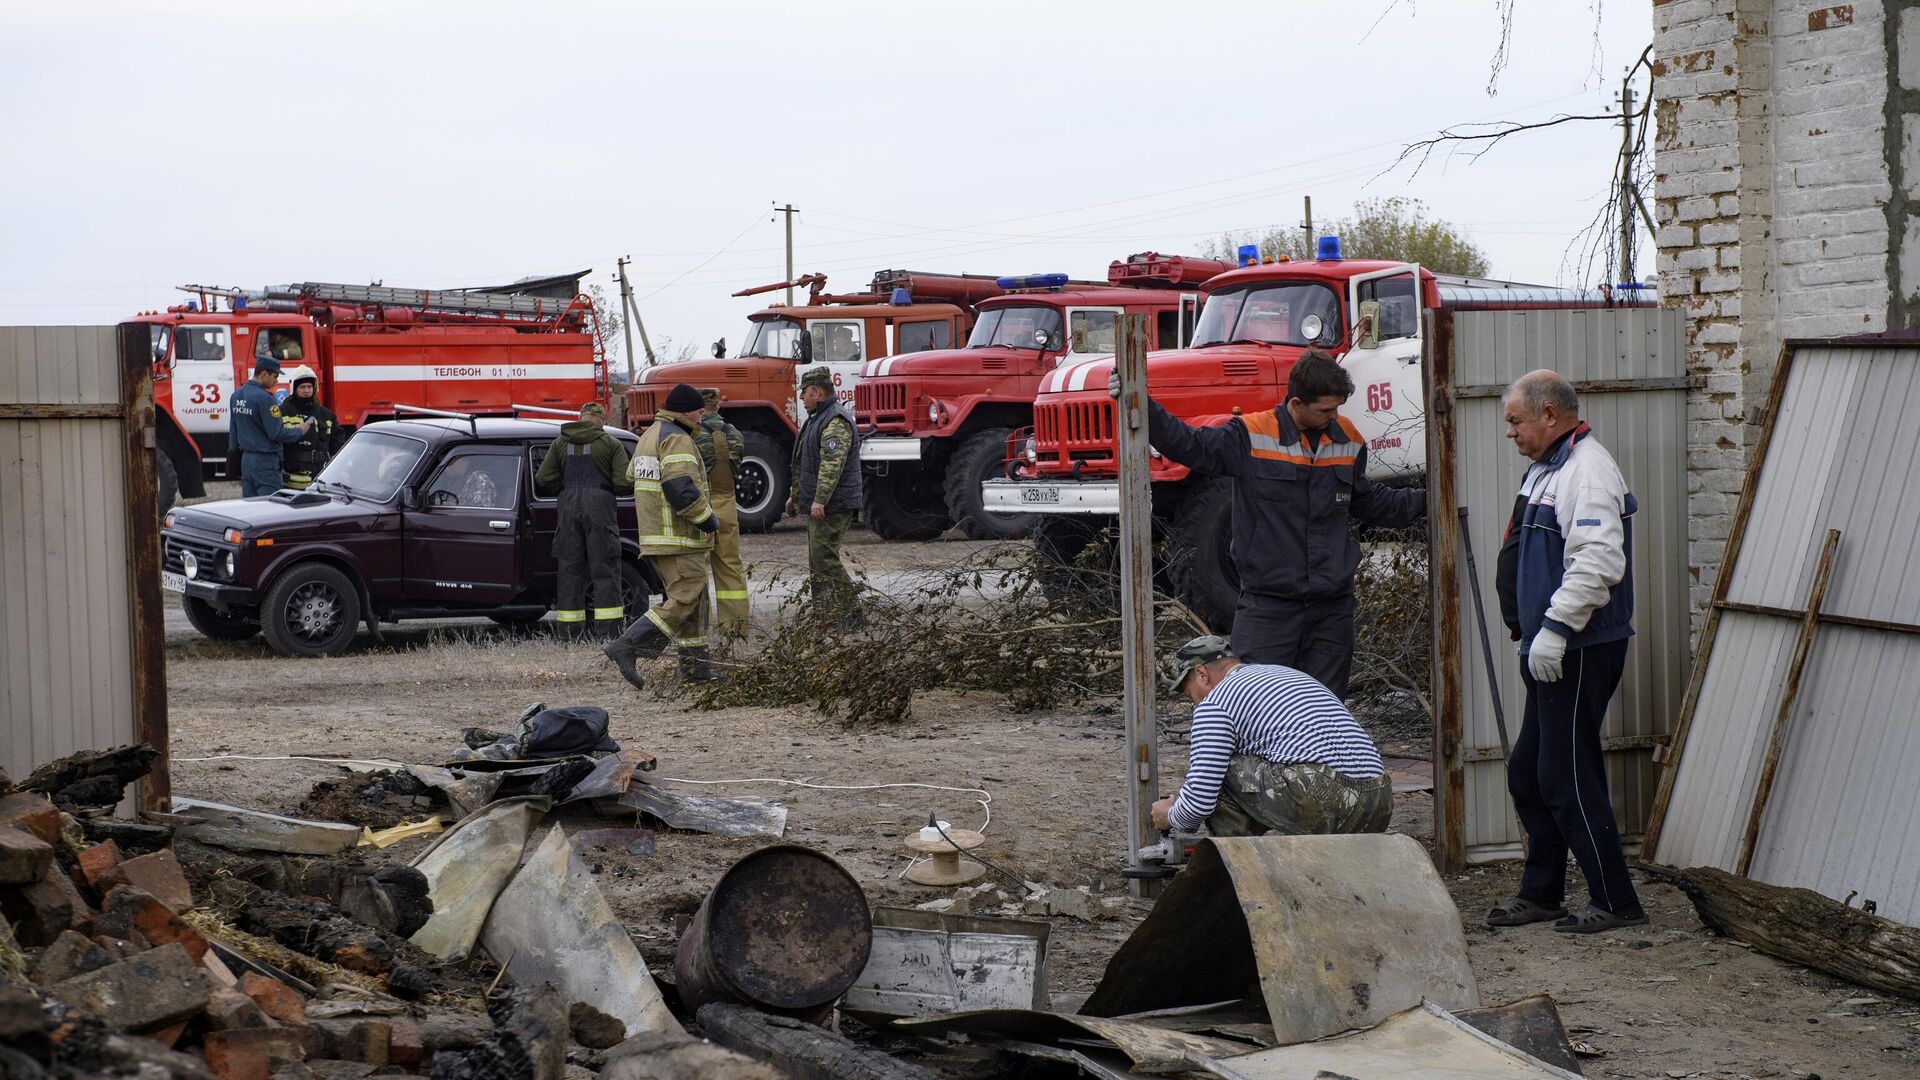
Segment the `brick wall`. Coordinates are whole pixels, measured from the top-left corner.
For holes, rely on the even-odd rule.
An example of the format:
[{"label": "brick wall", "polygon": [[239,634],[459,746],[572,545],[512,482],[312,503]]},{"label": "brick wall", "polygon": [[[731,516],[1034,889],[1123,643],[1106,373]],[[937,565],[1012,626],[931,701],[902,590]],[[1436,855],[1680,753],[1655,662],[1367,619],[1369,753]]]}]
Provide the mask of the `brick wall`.
[{"label": "brick wall", "polygon": [[[1920,313],[1920,293],[1920,220],[1906,213],[1906,175],[1920,186],[1920,164],[1901,166],[1920,150],[1920,0],[1816,7],[1780,0],[1654,0],[1657,266],[1662,301],[1688,310],[1690,370],[1705,381],[1689,400],[1689,550],[1695,630],[1711,594],[1773,366],[1785,338],[1859,333],[1913,324]],[[1894,34],[1915,36],[1915,48],[1899,49]]]}]

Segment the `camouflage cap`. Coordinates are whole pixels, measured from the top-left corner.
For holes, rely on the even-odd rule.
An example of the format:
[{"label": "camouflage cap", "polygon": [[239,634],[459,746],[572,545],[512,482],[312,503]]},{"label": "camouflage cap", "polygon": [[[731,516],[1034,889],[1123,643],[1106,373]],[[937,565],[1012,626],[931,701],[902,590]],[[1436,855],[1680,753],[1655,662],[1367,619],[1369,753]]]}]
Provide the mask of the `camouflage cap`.
[{"label": "camouflage cap", "polygon": [[1169,682],[1168,690],[1171,695],[1178,696],[1187,677],[1195,668],[1234,656],[1229,642],[1224,638],[1213,635],[1206,635],[1193,639],[1174,652],[1172,659],[1172,671]]},{"label": "camouflage cap", "polygon": [[592,418],[604,421],[607,415],[603,406],[596,402],[588,402],[581,407],[579,414],[582,419]]},{"label": "camouflage cap", "polygon": [[834,387],[830,370],[825,366],[817,366],[806,371],[801,375],[800,386],[803,390],[810,386],[818,387],[833,392]]},{"label": "camouflage cap", "polygon": [[715,387],[707,387],[700,390],[705,405],[710,408],[718,406],[722,398],[721,391]]}]

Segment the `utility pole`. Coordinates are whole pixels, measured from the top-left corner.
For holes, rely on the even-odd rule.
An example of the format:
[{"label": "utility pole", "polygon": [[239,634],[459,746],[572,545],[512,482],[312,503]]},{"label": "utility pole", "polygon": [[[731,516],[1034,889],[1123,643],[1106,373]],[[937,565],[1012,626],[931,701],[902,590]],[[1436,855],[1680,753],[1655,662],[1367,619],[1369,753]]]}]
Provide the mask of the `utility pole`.
[{"label": "utility pole", "polygon": [[1316,244],[1313,227],[1313,220],[1311,204],[1311,196],[1304,196],[1304,218],[1303,223],[1304,241],[1304,249],[1307,258],[1313,258],[1316,251]]},{"label": "utility pole", "polygon": [[1633,248],[1635,232],[1634,214],[1637,195],[1633,181],[1633,164],[1634,150],[1633,139],[1634,89],[1632,84],[1633,74],[1631,70],[1623,81],[1620,99],[1622,111],[1622,145],[1619,162],[1620,182],[1618,215],[1619,277],[1617,284],[1635,283],[1635,262]]},{"label": "utility pole", "polygon": [[791,307],[794,303],[792,283],[794,279],[793,232],[793,216],[796,211],[793,205],[789,203],[783,206],[775,205],[775,212],[785,214],[785,238],[786,272],[785,279],[788,283],[785,292],[785,305]]},{"label": "utility pole", "polygon": [[[1154,660],[1155,607],[1153,589],[1151,518],[1147,418],[1147,332],[1145,315],[1127,314],[1117,318],[1114,368],[1119,377],[1120,399],[1116,402],[1120,480],[1121,647],[1123,664],[1123,703],[1128,777],[1127,866],[1140,866],[1139,850],[1156,834],[1149,812],[1158,795],[1157,728],[1154,708],[1156,672]],[[1130,891],[1137,896],[1158,896],[1163,880],[1130,877]]]},{"label": "utility pole", "polygon": [[634,357],[632,345],[632,330],[637,329],[640,335],[648,366],[655,364],[656,360],[637,308],[625,268],[630,259],[624,256],[617,261],[622,300],[623,328],[626,332],[629,383],[634,377]]}]

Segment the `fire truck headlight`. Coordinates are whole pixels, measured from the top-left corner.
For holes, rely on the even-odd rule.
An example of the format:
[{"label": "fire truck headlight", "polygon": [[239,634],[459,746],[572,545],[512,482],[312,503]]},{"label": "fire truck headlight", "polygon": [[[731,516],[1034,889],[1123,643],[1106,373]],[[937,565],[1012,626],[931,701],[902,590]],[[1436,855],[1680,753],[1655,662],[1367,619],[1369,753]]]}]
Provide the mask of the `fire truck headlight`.
[{"label": "fire truck headlight", "polygon": [[1029,463],[1037,463],[1037,444],[1034,436],[1028,436],[1024,442],[1023,449],[1023,455]]},{"label": "fire truck headlight", "polygon": [[928,419],[930,423],[937,425],[941,422],[943,411],[942,405],[937,401],[930,404],[928,408]]}]

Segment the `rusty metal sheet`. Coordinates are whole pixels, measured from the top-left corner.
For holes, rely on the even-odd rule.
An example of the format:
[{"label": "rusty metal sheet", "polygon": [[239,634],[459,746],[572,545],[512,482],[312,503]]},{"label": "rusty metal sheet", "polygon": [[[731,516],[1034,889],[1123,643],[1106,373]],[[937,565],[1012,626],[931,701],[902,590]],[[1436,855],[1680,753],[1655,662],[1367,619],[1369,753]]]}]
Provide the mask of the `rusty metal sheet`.
[{"label": "rusty metal sheet", "polygon": [[490,909],[515,872],[527,839],[552,802],[543,796],[498,801],[474,813],[443,834],[412,863],[427,879],[435,910],[429,921],[408,940],[444,961],[464,960],[478,939]]},{"label": "rusty metal sheet", "polygon": [[973,1036],[1055,1044],[1089,1037],[1111,1043],[1127,1056],[1136,1072],[1168,1074],[1200,1070],[1211,1060],[1239,1055],[1248,1049],[1248,1044],[1165,1029],[1144,1022],[1013,1009],[989,1009],[941,1014],[893,1022],[893,1028],[917,1035],[962,1033]]},{"label": "rusty metal sheet", "polygon": [[469,775],[438,766],[408,764],[403,767],[412,776],[431,788],[441,791],[448,799],[458,818],[464,818],[492,801],[500,786],[502,778],[495,774]]},{"label": "rusty metal sheet", "polygon": [[843,1009],[885,1016],[903,1016],[985,1008],[1028,1008],[1045,1011],[1047,988],[1046,964],[1050,925],[1046,922],[975,916],[959,916],[907,908],[877,907],[872,914],[873,941],[868,963],[840,1004]]},{"label": "rusty metal sheet", "polygon": [[618,801],[618,806],[652,815],[671,828],[738,838],[760,836],[778,838],[783,835],[788,811],[780,805],[755,799],[708,796],[685,796],[663,791],[643,782],[632,785]]},{"label": "rusty metal sheet", "polygon": [[1480,1006],[1460,917],[1423,847],[1403,834],[1328,835],[1204,839],[1148,917],[1114,955],[1100,984],[1082,1008],[1085,1015],[1113,1016],[1256,996],[1262,999],[1280,1044],[1308,1040],[1371,1024],[1427,999],[1454,1009]]},{"label": "rusty metal sheet", "polygon": [[1398,1080],[1565,1080],[1579,1075],[1551,1065],[1480,1031],[1430,1002],[1401,1012],[1364,1031],[1268,1049],[1236,1057],[1206,1062],[1205,1074],[1229,1080],[1297,1080],[1316,1077],[1383,1078]]},{"label": "rusty metal sheet", "polygon": [[568,1002],[584,1002],[624,1023],[626,1037],[653,1031],[680,1031],[632,940],[595,883],[591,868],[572,851],[562,827],[554,825],[493,904],[482,932],[482,943],[517,986],[554,985]]},{"label": "rusty metal sheet", "polygon": [[1553,999],[1550,995],[1540,994],[1501,1005],[1454,1012],[1455,1017],[1484,1033],[1547,1063],[1575,1074],[1581,1073]]},{"label": "rusty metal sheet", "polygon": [[587,799],[606,798],[617,798],[625,795],[631,786],[635,771],[651,770],[656,760],[638,750],[626,749],[601,759],[593,771],[577,783],[561,802],[565,804]]}]

